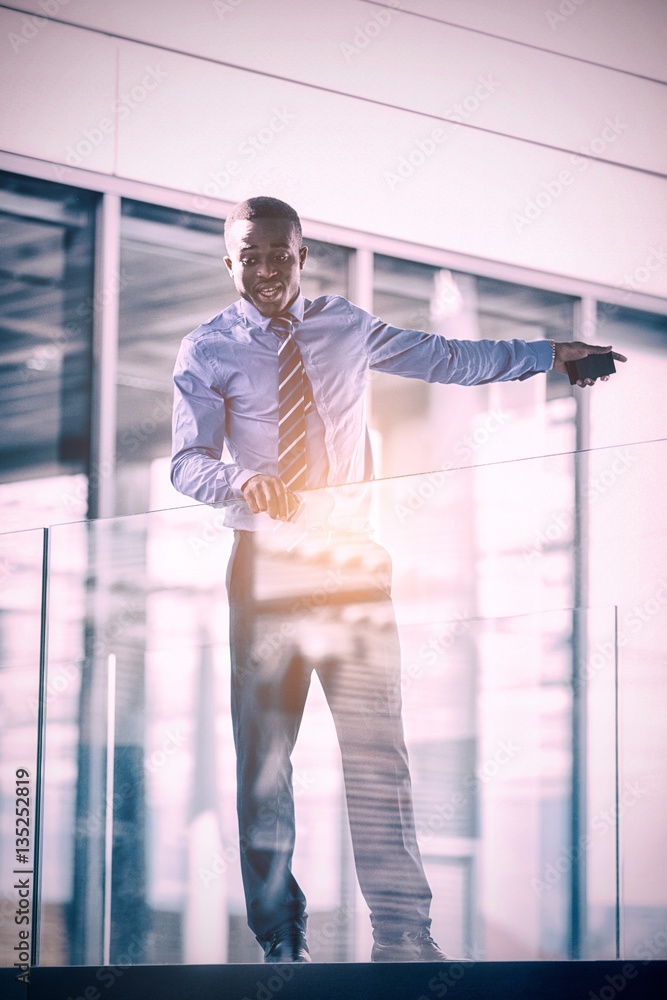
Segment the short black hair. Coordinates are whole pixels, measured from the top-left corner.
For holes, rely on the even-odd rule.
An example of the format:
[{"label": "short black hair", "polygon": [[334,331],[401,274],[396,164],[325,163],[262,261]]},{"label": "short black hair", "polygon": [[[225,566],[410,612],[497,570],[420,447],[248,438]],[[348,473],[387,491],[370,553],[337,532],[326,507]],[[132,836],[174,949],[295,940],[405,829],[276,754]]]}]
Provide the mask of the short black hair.
[{"label": "short black hair", "polygon": [[229,250],[229,236],[231,228],[236,221],[243,220],[253,221],[257,219],[272,218],[283,219],[292,225],[300,243],[302,239],[301,223],[297,213],[290,205],[276,198],[267,196],[257,196],[245,200],[234,206],[225,221],[224,232],[225,244]]}]

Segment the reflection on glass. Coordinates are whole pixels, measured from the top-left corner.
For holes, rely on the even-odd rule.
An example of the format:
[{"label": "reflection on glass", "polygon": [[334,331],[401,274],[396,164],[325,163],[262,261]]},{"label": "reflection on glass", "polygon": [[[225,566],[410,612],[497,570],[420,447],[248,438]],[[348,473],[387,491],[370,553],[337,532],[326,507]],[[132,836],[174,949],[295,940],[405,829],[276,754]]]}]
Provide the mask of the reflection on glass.
[{"label": "reflection on glass", "polygon": [[[429,476],[375,482],[361,491],[377,540],[393,559],[393,599],[401,646],[403,715],[412,776],[417,836],[433,896],[433,936],[452,954],[470,953],[486,959],[563,958],[573,954],[572,920],[575,909],[581,917],[576,947],[582,957],[613,957],[616,937],[615,707],[616,615],[613,607],[567,611],[572,589],[556,546],[534,548],[534,497],[524,486],[532,480],[549,484],[564,459],[558,457],[452,472],[437,483]],[[45,871],[59,869],[43,901],[62,916],[76,908],[86,918],[69,924],[59,962],[101,961],[104,931],[105,794],[113,804],[110,959],[132,948],[137,961],[227,962],[258,961],[262,955],[246,923],[236,812],[235,760],[230,698],[229,602],[223,577],[234,539],[222,508],[193,507],[52,530],[52,617],[60,623],[58,644],[52,639],[48,671],[72,667],[76,676],[50,715]],[[368,910],[358,887],[347,823],[337,737],[326,697],[337,663],[366,663],[378,645],[380,603],[363,599],[368,588],[347,586],[375,572],[356,545],[338,546],[338,574],[314,586],[318,564],[312,538],[325,493],[308,494],[303,520],[262,536],[254,594],[265,620],[259,642],[278,675],[269,703],[304,690],[295,682],[313,669],[303,721],[292,759],[297,835],[293,869],[308,900],[310,949],[316,961],[368,961],[371,947]],[[455,591],[448,562],[458,543],[443,514],[464,477],[466,495],[503,497],[518,482],[513,506],[499,504],[494,513],[495,537],[512,546],[477,564],[485,589]],[[108,657],[117,663],[114,790],[105,789]],[[271,625],[284,619],[286,609],[296,618],[291,637],[297,657],[271,657],[286,637]],[[354,488],[327,490],[327,505],[346,518]],[[55,863],[62,854],[74,860],[72,869]],[[56,937],[46,932],[45,946],[56,948]],[[637,465],[649,459],[638,447]]]}]

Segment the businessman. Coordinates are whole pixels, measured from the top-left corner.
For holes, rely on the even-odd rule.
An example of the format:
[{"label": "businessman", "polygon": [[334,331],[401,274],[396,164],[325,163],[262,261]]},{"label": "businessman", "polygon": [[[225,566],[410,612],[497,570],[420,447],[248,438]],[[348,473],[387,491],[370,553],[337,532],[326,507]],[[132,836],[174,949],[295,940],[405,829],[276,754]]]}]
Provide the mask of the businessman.
[{"label": "businessman", "polygon": [[[463,341],[388,325],[337,294],[306,300],[300,290],[300,275],[307,257],[297,212],[276,198],[254,197],[235,206],[225,223],[226,266],[241,298],[184,338],[175,367],[172,481],[178,490],[206,504],[228,502],[228,522],[236,531],[227,576],[230,609],[232,716],[236,750],[241,864],[249,925],[262,946],[266,962],[308,962],[306,899],[291,870],[295,831],[290,757],[296,741],[312,671],[317,671],[334,719],[341,753],[356,872],[370,912],[374,939],[371,961],[447,961],[430,934],[430,893],[416,840],[408,762],[401,717],[399,644],[390,595],[389,556],[372,541],[363,518],[354,520],[334,509],[345,489],[332,491],[334,499],[308,516],[309,499],[326,495],[309,491],[360,483],[373,476],[365,414],[365,388],[368,369],[434,382],[470,385],[493,381],[524,379],[552,369],[565,374],[565,362],[612,349],[575,342]],[[300,579],[300,596],[280,594],[286,580]],[[327,649],[313,648],[313,632],[327,641]],[[291,543],[280,548],[280,526]],[[232,461],[220,460],[225,444]]]}]

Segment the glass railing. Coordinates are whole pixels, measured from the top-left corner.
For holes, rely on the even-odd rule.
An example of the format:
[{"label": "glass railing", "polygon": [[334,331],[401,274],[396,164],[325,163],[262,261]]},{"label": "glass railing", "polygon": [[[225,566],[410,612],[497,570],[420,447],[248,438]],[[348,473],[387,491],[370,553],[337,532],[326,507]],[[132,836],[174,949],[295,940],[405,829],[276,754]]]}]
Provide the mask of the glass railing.
[{"label": "glass railing", "polygon": [[[238,797],[244,817],[243,858],[266,860],[268,832],[290,848],[291,808],[276,774],[286,772],[287,745],[299,729],[291,759],[296,839],[292,869],[308,901],[308,939],[315,961],[368,961],[372,944],[368,904],[395,912],[425,903],[407,874],[395,834],[403,822],[403,842],[412,838],[396,715],[400,700],[411,777],[415,835],[431,894],[432,935],[448,953],[487,960],[641,957],[667,920],[667,893],[654,864],[666,823],[664,777],[665,612],[664,443],[654,443],[407,477],[304,494],[302,511],[287,525],[248,515],[243,505],[195,506],[48,529],[48,637],[44,649],[45,749],[42,757],[44,800],[38,918],[40,964],[260,962],[262,953],[247,923],[238,820],[233,704],[246,768]],[[17,586],[3,591],[3,614],[16,637],[16,654],[3,638],[7,754],[3,753],[3,858],[15,856],[8,785],[23,744],[37,754],[37,716],[28,718],[28,676],[39,701],[42,532],[34,532],[31,619],[21,617]],[[253,898],[261,910],[272,882],[267,875]],[[11,876],[3,890],[12,916],[17,899]],[[2,537],[7,552],[21,550],[21,535]]]}]

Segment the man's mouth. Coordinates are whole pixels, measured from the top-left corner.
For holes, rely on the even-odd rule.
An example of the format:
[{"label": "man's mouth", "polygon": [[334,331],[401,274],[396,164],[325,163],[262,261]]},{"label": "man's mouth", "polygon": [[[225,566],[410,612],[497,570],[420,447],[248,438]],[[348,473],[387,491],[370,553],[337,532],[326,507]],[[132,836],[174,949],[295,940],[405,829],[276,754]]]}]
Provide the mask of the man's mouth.
[{"label": "man's mouth", "polygon": [[282,292],[282,287],[278,282],[273,284],[266,284],[256,289],[256,295],[264,301],[270,302],[279,297]]}]

